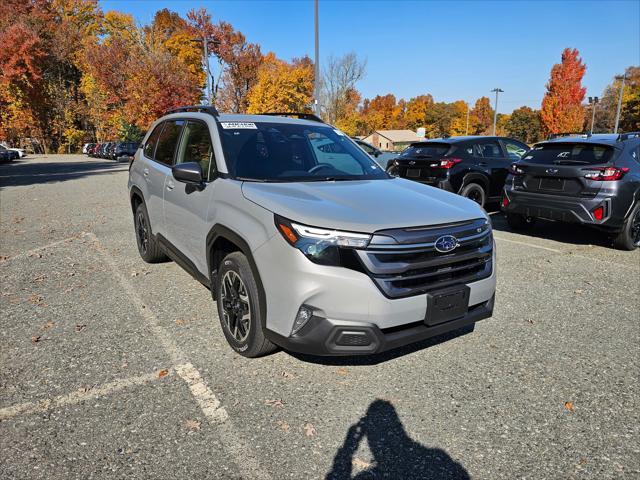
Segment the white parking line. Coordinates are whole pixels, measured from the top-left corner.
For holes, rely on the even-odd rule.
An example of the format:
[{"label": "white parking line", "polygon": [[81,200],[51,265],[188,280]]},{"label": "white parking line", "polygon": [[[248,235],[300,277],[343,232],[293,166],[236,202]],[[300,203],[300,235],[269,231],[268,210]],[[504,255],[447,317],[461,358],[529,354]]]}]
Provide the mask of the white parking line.
[{"label": "white parking line", "polygon": [[42,251],[52,248],[65,243],[70,243],[71,241],[79,239],[88,234],[84,232],[72,236],[38,247],[9,257],[4,261],[6,262],[17,259],[32,256],[37,254]]},{"label": "white parking line", "polygon": [[28,402],[7,407],[0,409],[0,421],[14,417],[21,414],[29,414],[43,412],[49,410],[79,403],[92,399],[111,394],[127,388],[142,385],[161,378],[159,371],[139,376],[116,380],[98,387],[86,389],[79,389],[66,395],[59,396],[53,399],[48,399],[37,402]]},{"label": "white parking line", "polygon": [[498,240],[516,244],[523,245],[533,248],[549,251],[556,253],[563,253],[561,250],[555,249],[534,244],[526,242],[519,241],[503,238],[505,237],[497,236],[494,231],[494,238]]},{"label": "white parking line", "polygon": [[187,384],[191,393],[209,422],[215,425],[220,436],[220,440],[225,451],[237,467],[242,477],[260,480],[271,480],[271,476],[260,466],[259,460],[250,447],[239,435],[227,413],[211,390],[207,386],[196,369],[186,359],[175,343],[172,337],[161,325],[159,320],[147,306],[127,278],[120,270],[110,254],[106,251],[95,234],[87,232],[86,236],[92,240],[96,249],[122,287],[122,291],[127,294],[139,313],[150,327],[167,353],[171,357],[173,364],[183,364],[180,368],[176,367],[176,371]]}]

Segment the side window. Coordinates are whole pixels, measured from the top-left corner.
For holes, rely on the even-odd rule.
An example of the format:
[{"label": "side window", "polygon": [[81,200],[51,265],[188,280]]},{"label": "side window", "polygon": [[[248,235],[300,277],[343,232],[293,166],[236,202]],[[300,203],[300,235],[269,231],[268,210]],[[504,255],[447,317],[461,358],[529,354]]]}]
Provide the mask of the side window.
[{"label": "side window", "polygon": [[508,158],[511,160],[514,161],[520,160],[529,149],[526,145],[506,140],[508,141],[504,141],[504,145],[506,149]]},{"label": "side window", "polygon": [[210,134],[208,127],[205,123],[194,121],[187,121],[184,128],[176,163],[196,162],[200,164],[202,171],[204,180],[208,181],[210,177],[210,169],[215,172],[215,163]]},{"label": "side window", "polygon": [[502,151],[498,142],[491,140],[485,141],[480,141],[473,145],[476,151],[475,155],[485,158],[503,158]]},{"label": "side window", "polygon": [[375,153],[375,149],[371,146],[365,143],[358,143],[358,144],[364,151],[370,155],[372,155]]},{"label": "side window", "polygon": [[155,155],[155,160],[160,163],[170,166],[173,164],[174,155],[182,126],[185,122],[182,120],[165,121],[165,126],[158,140]]},{"label": "side window", "polygon": [[159,137],[163,127],[165,123],[161,123],[157,125],[149,137],[147,141],[144,146],[143,152],[144,156],[150,159],[154,159],[154,151]]}]

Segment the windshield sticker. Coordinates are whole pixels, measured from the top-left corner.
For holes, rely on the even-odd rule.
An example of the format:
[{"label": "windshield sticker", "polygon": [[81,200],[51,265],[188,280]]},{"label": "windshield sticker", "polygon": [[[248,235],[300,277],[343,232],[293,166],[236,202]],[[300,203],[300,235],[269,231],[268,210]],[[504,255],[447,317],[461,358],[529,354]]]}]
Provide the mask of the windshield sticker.
[{"label": "windshield sticker", "polygon": [[252,122],[220,122],[220,126],[221,125],[223,129],[257,129],[257,126]]},{"label": "windshield sticker", "polygon": [[341,136],[345,136],[345,134],[339,130],[338,129],[334,129],[334,132],[339,135]]}]

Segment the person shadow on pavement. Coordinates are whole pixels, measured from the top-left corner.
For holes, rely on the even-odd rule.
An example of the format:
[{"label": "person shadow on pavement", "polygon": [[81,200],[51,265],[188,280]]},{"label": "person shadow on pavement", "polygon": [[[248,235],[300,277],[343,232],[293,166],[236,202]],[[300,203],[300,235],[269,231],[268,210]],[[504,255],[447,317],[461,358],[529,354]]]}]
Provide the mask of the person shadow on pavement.
[{"label": "person shadow on pavement", "polygon": [[[378,399],[371,403],[365,415],[355,424],[350,427],[343,444],[334,457],[332,469],[326,476],[326,480],[367,480],[388,479],[461,480],[470,479],[468,472],[444,451],[437,448],[428,448],[413,440],[407,435],[394,407],[390,402]],[[373,459],[369,467],[364,461],[355,462],[357,468],[366,467],[353,476],[354,465],[354,455],[365,436]]]}]

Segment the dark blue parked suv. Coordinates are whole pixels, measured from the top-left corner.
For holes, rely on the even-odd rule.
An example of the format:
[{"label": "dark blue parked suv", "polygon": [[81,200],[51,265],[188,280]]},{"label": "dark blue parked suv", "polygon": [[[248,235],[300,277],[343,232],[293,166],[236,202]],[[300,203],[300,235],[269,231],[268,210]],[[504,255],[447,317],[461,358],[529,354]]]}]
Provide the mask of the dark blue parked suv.
[{"label": "dark blue parked suv", "polygon": [[575,135],[560,136],[537,144],[520,161],[512,163],[505,187],[501,207],[506,213],[509,226],[513,229],[526,229],[532,227],[536,218],[540,218],[586,224],[600,229],[612,235],[616,248],[632,250],[640,246],[640,132],[623,134]]}]

